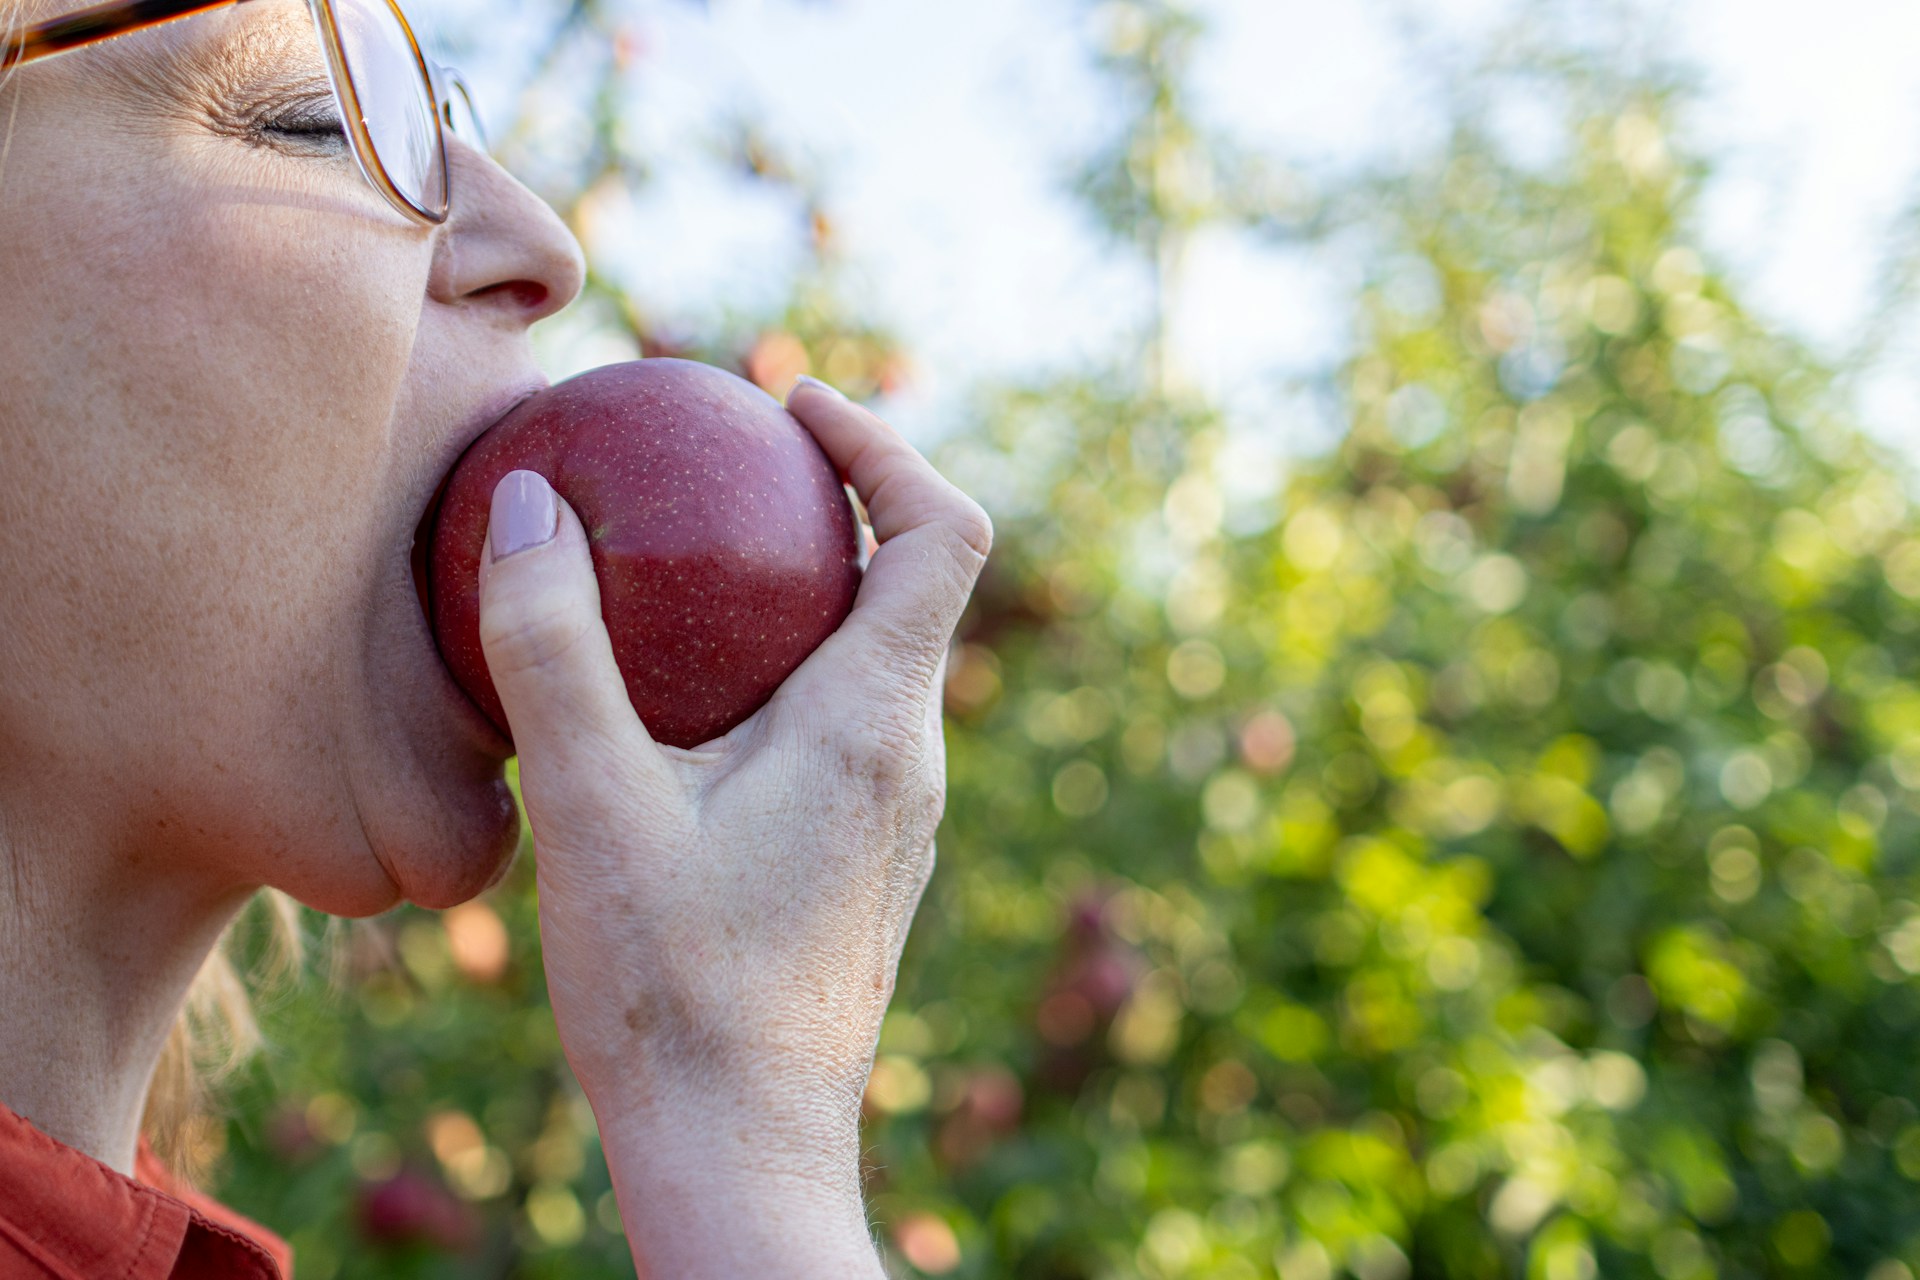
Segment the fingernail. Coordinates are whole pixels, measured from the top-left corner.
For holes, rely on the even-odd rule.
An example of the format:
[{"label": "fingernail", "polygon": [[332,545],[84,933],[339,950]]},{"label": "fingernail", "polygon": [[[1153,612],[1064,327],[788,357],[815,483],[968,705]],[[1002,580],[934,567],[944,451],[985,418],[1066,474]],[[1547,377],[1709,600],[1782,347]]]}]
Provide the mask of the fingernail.
[{"label": "fingernail", "polygon": [[557,527],[557,509],[554,492],[545,479],[532,471],[517,470],[508,474],[495,489],[491,507],[492,559],[496,562],[524,550],[541,545],[551,540]]},{"label": "fingernail", "polygon": [[[821,380],[807,375],[800,375],[796,380],[794,389],[797,390],[799,386],[804,385],[811,386],[838,398],[845,399],[845,395],[837,389]],[[790,400],[792,393],[790,389],[789,396]]]}]

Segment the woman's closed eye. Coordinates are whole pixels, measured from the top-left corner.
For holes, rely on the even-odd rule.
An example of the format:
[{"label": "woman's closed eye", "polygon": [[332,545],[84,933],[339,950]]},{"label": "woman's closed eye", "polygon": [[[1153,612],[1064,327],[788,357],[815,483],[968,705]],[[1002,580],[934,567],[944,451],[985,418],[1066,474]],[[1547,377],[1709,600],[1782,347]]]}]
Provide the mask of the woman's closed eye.
[{"label": "woman's closed eye", "polygon": [[346,152],[348,145],[347,133],[336,105],[330,95],[326,98],[263,111],[254,120],[252,130],[257,139],[266,144],[303,154],[328,155]]}]

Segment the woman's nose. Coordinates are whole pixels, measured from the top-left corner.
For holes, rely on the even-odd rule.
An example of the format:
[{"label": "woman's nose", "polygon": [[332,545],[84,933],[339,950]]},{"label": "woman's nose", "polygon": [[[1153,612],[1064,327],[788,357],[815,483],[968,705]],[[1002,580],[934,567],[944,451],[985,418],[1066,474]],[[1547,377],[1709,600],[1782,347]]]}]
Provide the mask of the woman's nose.
[{"label": "woman's nose", "polygon": [[451,138],[448,147],[453,196],[450,217],[438,236],[428,294],[434,301],[449,305],[489,307],[510,323],[526,326],[562,310],[580,293],[586,275],[581,247],[557,214],[489,157]]}]

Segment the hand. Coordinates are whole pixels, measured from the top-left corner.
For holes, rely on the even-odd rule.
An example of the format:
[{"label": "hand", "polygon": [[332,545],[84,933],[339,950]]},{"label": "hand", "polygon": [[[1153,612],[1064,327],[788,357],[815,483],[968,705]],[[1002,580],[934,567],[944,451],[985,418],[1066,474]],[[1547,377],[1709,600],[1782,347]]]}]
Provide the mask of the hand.
[{"label": "hand", "polygon": [[[870,1267],[873,1263],[858,1196],[858,1106],[910,922],[932,869],[934,833],[944,805],[941,676],[952,633],[988,553],[992,531],[986,516],[880,419],[819,384],[800,384],[787,403],[866,503],[878,542],[848,618],[755,715],[727,736],[691,752],[656,745],[628,701],[604,625],[585,537],[575,514],[539,482],[507,477],[494,497],[493,526],[502,527],[508,503],[555,504],[552,539],[482,566],[482,644],[519,750],[521,787],[536,845],[540,917],[548,985],[564,1051],[598,1116],[624,1214],[644,1213],[658,1232],[688,1236],[691,1219],[738,1195],[752,1200],[724,1219],[727,1237],[742,1231],[740,1214],[766,1222],[791,1203],[787,1232],[816,1205],[842,1240],[850,1211]],[[700,1244],[650,1257],[662,1275],[734,1274],[694,1269]],[[775,1273],[799,1276],[790,1233]],[[644,1277],[643,1231],[626,1219]],[[677,1213],[659,1214],[662,1199],[685,1202]]]}]

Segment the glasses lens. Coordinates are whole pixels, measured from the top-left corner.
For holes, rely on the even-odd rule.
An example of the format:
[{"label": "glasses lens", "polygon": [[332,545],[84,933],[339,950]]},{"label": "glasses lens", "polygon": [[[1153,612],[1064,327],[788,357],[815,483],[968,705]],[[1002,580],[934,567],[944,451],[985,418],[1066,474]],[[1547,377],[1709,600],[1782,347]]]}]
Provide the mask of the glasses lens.
[{"label": "glasses lens", "polygon": [[465,83],[456,77],[452,77],[446,92],[445,120],[454,135],[483,153],[489,150],[488,138],[469,90]]},{"label": "glasses lens", "polygon": [[343,51],[377,160],[391,182],[411,205],[435,217],[445,217],[448,205],[448,186],[437,106],[419,53],[393,0],[336,0],[335,11]]}]

